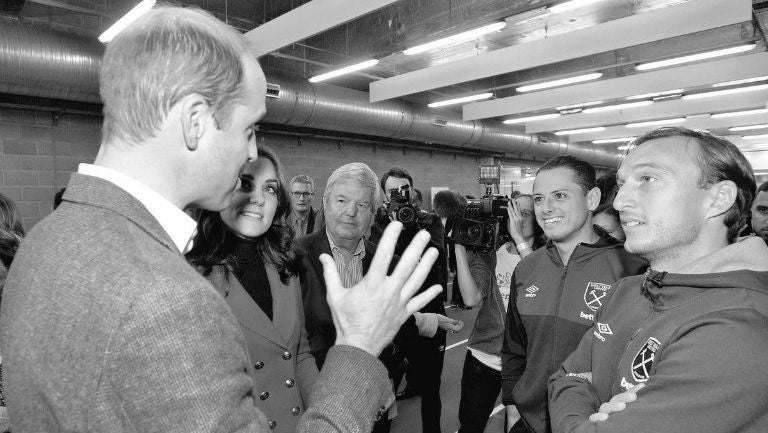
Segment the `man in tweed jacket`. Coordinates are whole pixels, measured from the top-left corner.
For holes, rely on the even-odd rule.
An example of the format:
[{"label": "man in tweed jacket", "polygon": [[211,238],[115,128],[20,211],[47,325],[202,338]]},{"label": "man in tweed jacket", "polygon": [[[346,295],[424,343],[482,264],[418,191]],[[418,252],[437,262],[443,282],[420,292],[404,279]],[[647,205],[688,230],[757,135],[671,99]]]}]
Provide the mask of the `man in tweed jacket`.
[{"label": "man in tweed jacket", "polygon": [[[204,12],[176,8],[156,8],[107,45],[100,81],[105,117],[102,144],[94,165],[82,164],[70,182],[60,208],[33,229],[19,251],[7,278],[0,316],[0,343],[4,360],[6,397],[14,432],[266,432],[270,426],[254,404],[254,398],[264,398],[249,377],[251,365],[238,323],[219,294],[181,256],[194,230],[194,222],[180,210],[193,205],[216,211],[227,207],[243,164],[256,154],[254,124],[265,113],[265,78],[239,34]],[[420,252],[429,240],[427,235],[420,236],[390,276],[385,275],[399,227],[393,225],[365,280],[349,290],[342,290],[332,259],[322,256],[338,337],[307,408],[298,425],[301,432],[367,432],[393,398],[385,369],[375,357],[407,317],[439,292],[438,287],[411,299],[437,255],[429,250],[418,265]]]}]

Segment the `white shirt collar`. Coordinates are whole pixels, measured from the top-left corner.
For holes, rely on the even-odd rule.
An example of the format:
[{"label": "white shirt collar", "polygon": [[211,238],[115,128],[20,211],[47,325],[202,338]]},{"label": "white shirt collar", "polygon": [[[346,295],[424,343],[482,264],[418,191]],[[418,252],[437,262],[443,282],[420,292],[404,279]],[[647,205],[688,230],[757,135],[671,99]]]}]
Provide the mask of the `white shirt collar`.
[{"label": "white shirt collar", "polygon": [[187,214],[158,193],[140,182],[126,175],[106,167],[90,164],[81,163],[78,167],[78,173],[99,178],[111,182],[131,195],[144,205],[160,224],[172,240],[179,251],[184,254],[196,229],[196,222]]}]

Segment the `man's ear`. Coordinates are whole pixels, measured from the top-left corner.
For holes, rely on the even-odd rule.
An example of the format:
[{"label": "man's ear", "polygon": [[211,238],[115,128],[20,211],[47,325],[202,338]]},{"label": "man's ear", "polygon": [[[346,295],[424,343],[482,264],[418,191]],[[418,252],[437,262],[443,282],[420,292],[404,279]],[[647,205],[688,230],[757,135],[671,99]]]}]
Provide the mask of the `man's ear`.
[{"label": "man's ear", "polygon": [[179,102],[181,111],[180,115],[185,145],[189,151],[195,151],[198,147],[200,139],[205,132],[207,127],[209,127],[208,118],[212,114],[210,108],[204,99],[199,94],[192,94],[185,97]]},{"label": "man's ear", "polygon": [[724,180],[714,184],[710,187],[711,195],[711,202],[706,217],[711,218],[716,217],[725,213],[731,208],[736,201],[738,194],[738,189],[733,181],[729,180]]},{"label": "man's ear", "polygon": [[586,196],[587,202],[588,210],[593,211],[598,207],[600,203],[601,193],[600,189],[598,187],[594,187],[589,191],[588,191]]}]

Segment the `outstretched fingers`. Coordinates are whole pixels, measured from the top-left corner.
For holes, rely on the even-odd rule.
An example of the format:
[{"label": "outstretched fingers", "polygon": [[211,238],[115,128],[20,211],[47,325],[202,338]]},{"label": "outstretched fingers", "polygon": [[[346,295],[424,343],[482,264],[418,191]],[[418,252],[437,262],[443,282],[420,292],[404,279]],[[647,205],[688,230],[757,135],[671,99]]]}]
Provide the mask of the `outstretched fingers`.
[{"label": "outstretched fingers", "polygon": [[[424,230],[420,230],[413,238],[411,242],[401,256],[399,262],[389,278],[390,278],[395,287],[401,287],[411,278],[418,266],[422,268],[421,263],[429,261],[428,266],[429,268],[436,259],[436,255],[426,254],[422,258],[422,253],[430,240],[430,234]],[[422,283],[429,270],[428,268],[421,281]]]},{"label": "outstretched fingers", "polygon": [[382,281],[386,278],[389,267],[393,257],[397,241],[403,226],[399,221],[393,221],[388,224],[384,231],[377,247],[366,277],[374,281]]}]

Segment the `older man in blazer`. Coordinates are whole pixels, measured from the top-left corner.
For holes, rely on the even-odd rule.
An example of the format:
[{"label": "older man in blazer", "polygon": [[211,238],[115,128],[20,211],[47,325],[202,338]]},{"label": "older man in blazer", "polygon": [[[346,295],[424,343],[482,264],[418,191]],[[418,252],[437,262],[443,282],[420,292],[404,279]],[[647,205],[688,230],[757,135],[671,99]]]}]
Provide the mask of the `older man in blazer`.
[{"label": "older man in blazer", "polygon": [[[239,324],[218,292],[184,260],[182,255],[195,224],[182,210],[190,205],[218,211],[228,205],[245,160],[256,156],[254,125],[265,112],[265,78],[240,34],[204,12],[166,7],[154,9],[108,44],[101,68],[101,94],[104,105],[103,140],[94,165],[83,164],[71,179],[60,207],[33,228],[17,254],[6,283],[0,315],[0,341],[3,357],[5,395],[15,432],[93,431],[112,432],[265,432],[270,429],[254,402],[259,394],[250,377],[251,365]],[[407,301],[419,287],[429,269],[417,263],[426,239],[422,236],[391,275],[387,276],[388,260],[399,228],[392,226],[384,251],[375,257],[368,275],[351,290],[343,290],[331,258],[323,257],[330,305],[340,331],[297,430],[302,431],[367,431],[392,398],[386,371],[376,356],[406,318],[440,290],[436,288]],[[427,263],[435,259],[435,251],[426,252]]]},{"label": "older man in blazer", "polygon": [[[323,254],[333,255],[345,287],[352,287],[369,268],[377,246],[365,240],[364,236],[371,226],[380,193],[377,176],[366,164],[355,162],[340,167],[331,174],[326,184],[323,199],[326,225],[325,229],[298,239],[295,245],[296,254],[301,263],[299,271],[309,344],[318,366],[323,367],[329,350],[337,336],[331,311],[326,300],[327,288],[322,275],[322,265],[318,257]],[[427,355],[417,347],[434,342],[445,345],[445,331],[438,328],[437,313],[444,313],[442,303],[434,298],[430,304],[403,325],[395,340],[394,350],[399,354],[384,353],[381,357],[394,377],[398,361],[406,353]],[[440,432],[440,407],[439,384],[423,394],[423,405],[427,416],[422,416],[424,432]],[[440,281],[436,267],[431,269],[425,286]],[[383,420],[376,424],[374,432],[387,432],[388,428],[387,421]],[[436,378],[438,382],[442,368],[442,356]],[[431,338],[419,338],[420,334],[428,334]]]}]

